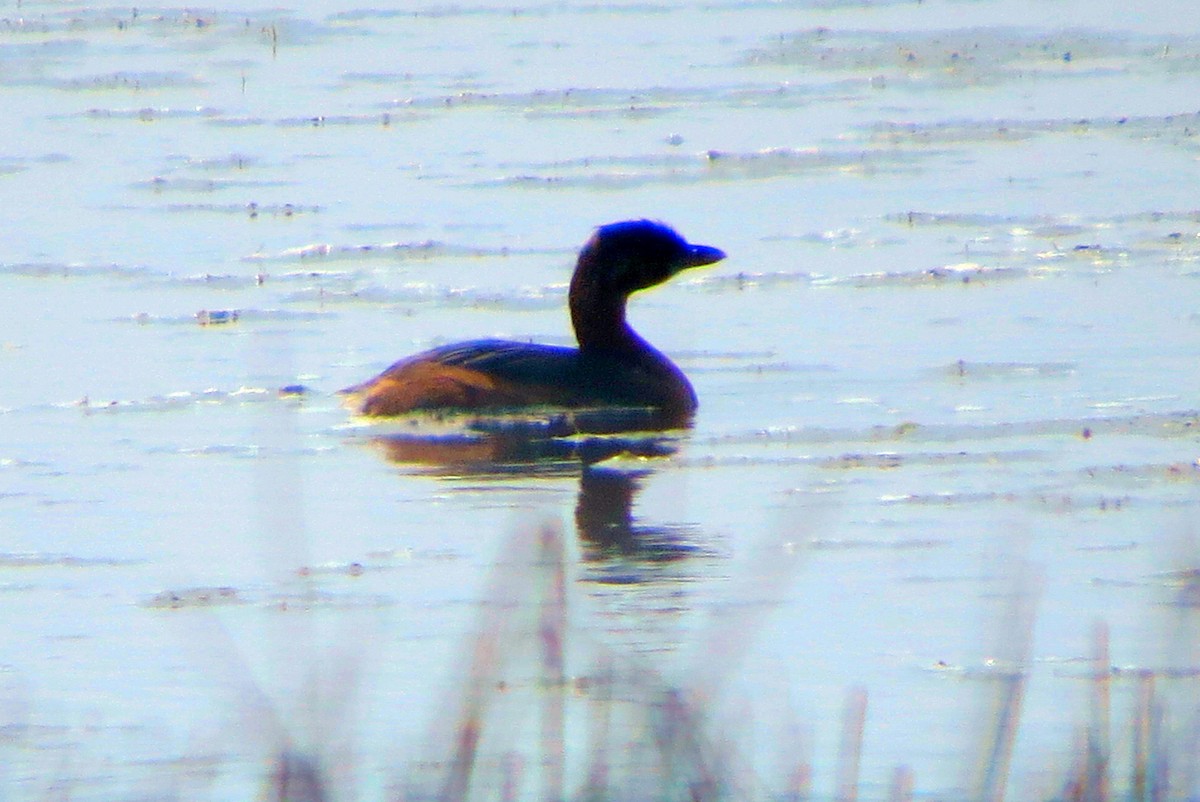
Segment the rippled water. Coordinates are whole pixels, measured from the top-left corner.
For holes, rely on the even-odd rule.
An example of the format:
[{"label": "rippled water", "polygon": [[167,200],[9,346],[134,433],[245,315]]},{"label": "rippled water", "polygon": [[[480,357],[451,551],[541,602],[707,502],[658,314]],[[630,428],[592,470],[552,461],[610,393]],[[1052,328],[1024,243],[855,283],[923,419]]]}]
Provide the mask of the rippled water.
[{"label": "rippled water", "polygon": [[[955,789],[967,780],[994,667],[1023,658],[1022,621],[1034,621],[1012,794],[1046,796],[1059,789],[1085,712],[1094,623],[1110,625],[1116,758],[1125,759],[1137,669],[1157,670],[1164,696],[1195,691],[1190,584],[1200,451],[1200,213],[1196,198],[1200,37],[1183,2],[1140,6],[993,2],[472,3],[380,8],[82,8],[34,1],[0,5],[0,214],[0,587],[7,632],[0,665],[6,796],[251,798],[282,742],[335,757],[339,788],[381,799],[469,690],[469,648],[479,615],[506,638],[512,686],[531,683],[534,612],[541,584],[518,534],[549,520],[565,527],[569,675],[591,677],[597,651],[630,667],[648,686],[722,688],[705,706],[761,779],[753,796],[811,760],[814,794],[832,794],[843,704],[855,687],[868,689],[862,794],[884,797],[895,765],[911,766],[920,791]],[[478,335],[571,343],[564,305],[572,255],[597,223],[641,216],[662,219],[731,258],[634,301],[633,324],[685,368],[702,401],[694,429],[643,438],[464,437],[460,421],[371,425],[351,420],[332,393],[423,347]],[[517,752],[536,779],[537,739],[519,700],[490,711],[492,754]],[[591,697],[581,689],[568,709],[568,755],[588,752],[577,709]]]}]

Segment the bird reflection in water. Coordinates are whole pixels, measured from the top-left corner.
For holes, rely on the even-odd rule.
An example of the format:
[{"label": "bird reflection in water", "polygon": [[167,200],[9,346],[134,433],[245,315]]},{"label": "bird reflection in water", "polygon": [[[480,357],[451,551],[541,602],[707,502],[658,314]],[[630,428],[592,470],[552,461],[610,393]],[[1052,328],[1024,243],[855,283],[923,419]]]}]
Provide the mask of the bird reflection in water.
[{"label": "bird reflection in water", "polygon": [[577,530],[587,561],[608,563],[602,577],[597,580],[614,584],[636,583],[643,580],[644,572],[621,569],[627,565],[619,558],[635,561],[634,565],[672,562],[702,551],[690,540],[694,533],[693,527],[677,524],[640,524],[631,512],[642,478],[650,474],[650,470],[629,472],[596,466],[587,466],[581,472],[579,493],[575,513]]},{"label": "bird reflection in water", "polygon": [[[665,431],[652,414],[642,410],[607,409],[543,417],[496,417],[471,420],[456,433],[441,435],[401,433],[374,436],[372,440],[389,460],[441,478],[534,476],[557,477],[578,476],[579,486],[574,518],[584,557],[598,572],[592,581],[627,585],[647,580],[653,566],[686,558],[701,551],[694,543],[694,528],[683,524],[652,524],[640,522],[632,510],[642,482],[655,471],[645,461],[670,457],[677,451],[678,432]],[[635,471],[604,464],[618,456],[642,460]]]}]

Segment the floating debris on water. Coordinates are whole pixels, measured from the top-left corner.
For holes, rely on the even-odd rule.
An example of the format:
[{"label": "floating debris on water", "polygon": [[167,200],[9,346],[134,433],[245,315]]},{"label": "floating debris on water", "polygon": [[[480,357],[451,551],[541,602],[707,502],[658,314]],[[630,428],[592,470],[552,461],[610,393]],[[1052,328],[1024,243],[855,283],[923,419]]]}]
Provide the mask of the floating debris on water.
[{"label": "floating debris on water", "polygon": [[425,240],[414,242],[395,242],[340,245],[329,243],[317,243],[289,248],[274,255],[256,254],[244,257],[244,261],[256,262],[271,261],[319,261],[360,260],[374,258],[394,259],[398,261],[417,260],[430,260],[440,258],[468,258],[501,257],[541,253],[541,251],[531,249],[515,250],[507,247],[497,248],[462,246],[435,240]]},{"label": "floating debris on water", "polygon": [[142,607],[157,609],[175,609],[237,605],[247,603],[236,588],[225,586],[217,587],[200,587],[163,591],[141,602]]},{"label": "floating debris on water", "polygon": [[240,314],[239,310],[201,310],[195,314],[196,321],[202,326],[219,325],[234,323],[239,320]]},{"label": "floating debris on water", "polygon": [[961,359],[956,362],[937,371],[961,379],[1001,380],[1041,378],[1065,378],[1076,374],[1079,367],[1075,362],[1049,362],[1031,363],[1009,362],[969,362]]},{"label": "floating debris on water", "polygon": [[291,218],[305,214],[316,214],[322,212],[322,206],[290,203],[276,204],[251,202],[244,204],[235,203],[223,204],[199,203],[180,203],[168,204],[163,207],[164,211],[175,213],[186,213],[199,212],[235,215],[244,215],[251,219],[256,219],[260,217]]}]

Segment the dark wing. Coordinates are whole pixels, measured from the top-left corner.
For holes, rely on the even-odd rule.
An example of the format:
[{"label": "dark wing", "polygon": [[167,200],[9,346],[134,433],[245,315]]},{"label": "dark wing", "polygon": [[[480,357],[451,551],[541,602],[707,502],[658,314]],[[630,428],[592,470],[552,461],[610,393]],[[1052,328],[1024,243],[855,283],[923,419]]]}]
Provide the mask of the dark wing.
[{"label": "dark wing", "polygon": [[398,363],[396,367],[410,361],[428,361],[486,373],[506,382],[516,382],[534,385],[578,385],[585,380],[579,351],[573,348],[500,340],[477,340],[444,346],[430,350]]},{"label": "dark wing", "polygon": [[443,346],[413,358],[486,374],[501,384],[528,388],[545,403],[573,406],[596,404],[625,404],[633,406],[656,406],[662,404],[660,376],[645,371],[635,362],[603,354],[583,353],[573,348],[500,340],[481,340]]}]

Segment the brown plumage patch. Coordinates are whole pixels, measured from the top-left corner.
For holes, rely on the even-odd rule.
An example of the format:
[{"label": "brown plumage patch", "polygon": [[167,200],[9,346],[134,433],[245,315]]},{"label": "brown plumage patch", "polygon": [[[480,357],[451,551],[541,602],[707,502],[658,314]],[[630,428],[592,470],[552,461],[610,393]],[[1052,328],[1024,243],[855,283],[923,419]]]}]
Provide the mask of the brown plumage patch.
[{"label": "brown plumage patch", "polygon": [[556,401],[548,387],[526,385],[503,380],[483,372],[457,366],[450,366],[436,362],[412,362],[351,390],[349,403],[361,414],[371,416],[396,416],[419,410],[497,408],[525,406],[552,403]]}]

